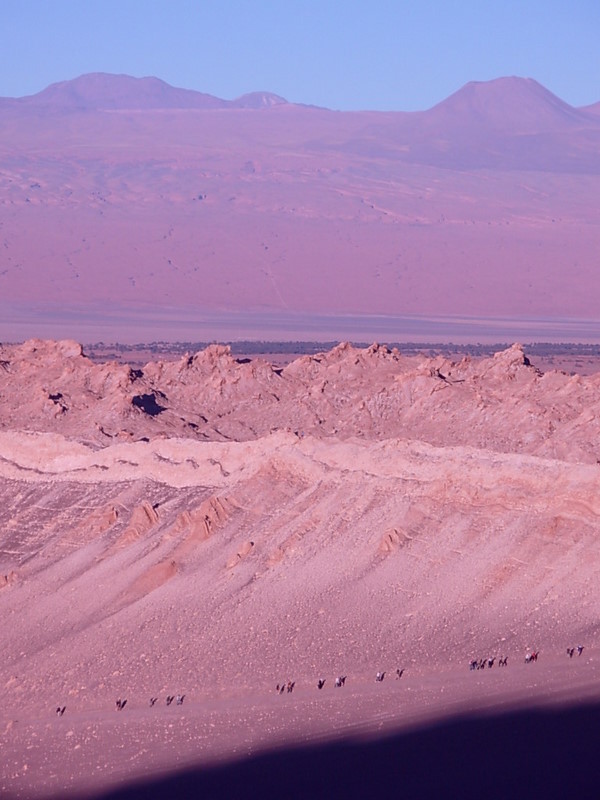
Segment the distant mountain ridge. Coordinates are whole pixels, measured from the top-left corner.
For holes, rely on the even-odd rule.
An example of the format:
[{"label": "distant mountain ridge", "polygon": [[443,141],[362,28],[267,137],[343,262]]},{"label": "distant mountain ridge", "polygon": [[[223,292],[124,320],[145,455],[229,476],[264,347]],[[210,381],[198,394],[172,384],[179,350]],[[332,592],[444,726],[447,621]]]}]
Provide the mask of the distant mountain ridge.
[{"label": "distant mountain ridge", "polygon": [[252,92],[230,101],[199,91],[175,87],[156,77],[138,78],[123,74],[97,73],[88,73],[73,79],[52,84],[36,94],[19,98],[1,98],[6,103],[30,107],[61,110],[137,110],[172,109],[262,108],[288,103],[284,98],[269,92]]},{"label": "distant mountain ridge", "polygon": [[[232,100],[226,100],[204,92],[176,87],[156,77],[134,77],[129,75],[98,72],[84,74],[75,78],[51,84],[36,94],[16,98],[0,97],[0,107],[10,105],[68,110],[117,110],[248,108],[267,108],[290,103],[284,97],[268,91],[253,91]],[[486,81],[471,81],[430,109],[419,112],[392,111],[382,113],[419,115],[432,113],[439,117],[468,114],[472,118],[493,120],[498,124],[508,128],[520,114],[526,119],[533,119],[541,113],[548,123],[563,123],[568,120],[577,121],[590,114],[600,115],[600,102],[579,108],[569,105],[532,78],[509,76]]]}]

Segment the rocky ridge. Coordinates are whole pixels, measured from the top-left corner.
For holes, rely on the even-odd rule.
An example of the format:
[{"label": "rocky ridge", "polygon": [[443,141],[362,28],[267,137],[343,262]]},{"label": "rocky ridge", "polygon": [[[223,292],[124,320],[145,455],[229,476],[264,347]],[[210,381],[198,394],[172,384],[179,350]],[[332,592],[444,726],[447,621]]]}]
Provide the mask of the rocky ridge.
[{"label": "rocky ridge", "polygon": [[0,429],[54,432],[99,448],[116,441],[177,437],[201,441],[250,441],[280,430],[343,439],[358,437],[367,441],[394,438],[415,439],[439,446],[467,445],[494,451],[543,456],[571,462],[596,463],[600,457],[600,375],[583,377],[556,371],[542,373],[531,365],[520,344],[483,360],[410,357],[376,344],[363,350],[344,343],[327,352],[299,358],[282,369],[260,359],[236,359],[228,346],[216,345],[174,361],[149,362],[141,370],[115,363],[93,364],[78,343],[31,340],[23,344],[0,346]]}]

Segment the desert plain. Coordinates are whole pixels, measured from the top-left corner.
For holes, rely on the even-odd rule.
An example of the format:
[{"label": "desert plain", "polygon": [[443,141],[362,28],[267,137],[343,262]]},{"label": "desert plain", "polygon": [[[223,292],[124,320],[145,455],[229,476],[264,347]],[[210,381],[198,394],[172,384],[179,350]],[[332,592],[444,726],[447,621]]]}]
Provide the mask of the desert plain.
[{"label": "desert plain", "polygon": [[598,104],[575,109],[532,79],[512,77],[468,84],[429,110],[414,112],[337,111],[296,104],[262,91],[229,102],[199,92],[181,91],[155,78],[94,74],[53,85],[28,98],[0,98],[0,341],[21,341],[31,338],[73,338],[85,342],[150,342],[155,339],[225,341],[237,338],[402,341],[441,341],[600,341],[597,317],[600,172],[600,116]]},{"label": "desert plain", "polygon": [[[600,508],[600,376],[538,370],[518,344],[485,359],[408,356],[381,345],[358,349],[346,344],[277,367],[260,358],[236,358],[225,345],[136,368],[115,362],[95,363],[74,341],[34,341],[0,347],[1,630],[0,735],[3,797],[308,797],[425,796],[448,790],[452,796],[554,796],[573,787],[589,791],[595,780],[600,664],[597,525]],[[494,658],[494,666],[470,670],[471,662]]]}]

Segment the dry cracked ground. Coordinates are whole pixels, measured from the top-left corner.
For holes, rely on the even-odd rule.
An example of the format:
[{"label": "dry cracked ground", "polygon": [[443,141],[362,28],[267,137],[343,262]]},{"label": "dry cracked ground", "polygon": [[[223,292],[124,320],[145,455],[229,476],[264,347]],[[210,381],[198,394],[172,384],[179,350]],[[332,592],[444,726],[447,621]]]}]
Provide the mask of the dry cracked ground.
[{"label": "dry cracked ground", "polygon": [[[149,363],[141,369],[91,362],[77,343],[38,341],[0,346],[0,792],[7,797],[357,797],[395,796],[532,797],[594,786],[594,751],[598,746],[600,438],[600,377],[537,371],[518,344],[485,360],[408,357],[378,345],[359,350],[347,345],[276,368],[260,359],[235,359],[228,348],[216,345],[173,362]],[[495,658],[494,666],[470,671],[470,661]]]}]

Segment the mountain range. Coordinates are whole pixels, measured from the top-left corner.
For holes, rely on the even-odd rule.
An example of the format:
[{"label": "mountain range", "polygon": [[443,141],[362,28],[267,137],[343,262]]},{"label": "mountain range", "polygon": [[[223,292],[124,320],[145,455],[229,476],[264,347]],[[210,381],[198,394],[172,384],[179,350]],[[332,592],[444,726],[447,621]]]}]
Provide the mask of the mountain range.
[{"label": "mountain range", "polygon": [[269,92],[255,92],[244,95],[230,102],[202,92],[174,87],[156,77],[136,78],[125,75],[116,75],[104,73],[89,73],[75,79],[52,84],[35,95],[18,98],[2,98],[2,105],[61,110],[77,110],[81,111],[119,109],[123,110],[182,109],[245,108],[267,106],[287,102],[282,98]]},{"label": "mountain range", "polygon": [[0,287],[0,339],[14,340],[56,331],[87,340],[104,335],[138,340],[152,328],[159,338],[181,338],[208,313],[226,315],[231,338],[242,330],[240,314],[255,314],[255,335],[267,333],[276,317],[281,328],[310,328],[312,315],[328,315],[333,338],[339,320],[355,315],[548,320],[596,320],[600,281],[597,259],[600,218],[600,103],[574,109],[532,79],[513,77],[468,84],[434,107],[422,112],[338,111],[294,104],[268,92],[251,93],[231,101],[171,86],[158,79],[94,73],[56,84],[31,97],[0,99]]}]

